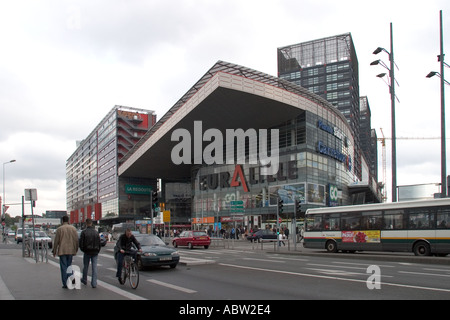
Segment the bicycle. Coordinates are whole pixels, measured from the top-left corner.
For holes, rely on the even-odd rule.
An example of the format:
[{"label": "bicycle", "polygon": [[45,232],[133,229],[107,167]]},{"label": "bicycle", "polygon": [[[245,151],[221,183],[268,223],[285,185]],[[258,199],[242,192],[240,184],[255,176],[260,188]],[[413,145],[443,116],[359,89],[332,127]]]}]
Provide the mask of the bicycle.
[{"label": "bicycle", "polygon": [[130,285],[133,289],[137,289],[139,282],[139,273],[138,266],[136,262],[134,257],[137,252],[138,251],[125,251],[125,255],[123,260],[123,264],[121,276],[122,281],[121,284],[125,284],[127,278],[128,278]]}]

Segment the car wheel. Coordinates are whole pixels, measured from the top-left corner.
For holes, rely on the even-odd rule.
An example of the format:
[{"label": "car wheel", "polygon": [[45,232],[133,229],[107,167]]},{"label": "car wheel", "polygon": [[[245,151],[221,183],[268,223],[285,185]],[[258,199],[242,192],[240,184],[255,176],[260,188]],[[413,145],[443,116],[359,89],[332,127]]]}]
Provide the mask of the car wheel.
[{"label": "car wheel", "polygon": [[176,268],[177,264],[171,264],[169,265],[171,269],[172,269]]},{"label": "car wheel", "polygon": [[209,245],[205,245],[204,248],[207,249],[209,248]]}]

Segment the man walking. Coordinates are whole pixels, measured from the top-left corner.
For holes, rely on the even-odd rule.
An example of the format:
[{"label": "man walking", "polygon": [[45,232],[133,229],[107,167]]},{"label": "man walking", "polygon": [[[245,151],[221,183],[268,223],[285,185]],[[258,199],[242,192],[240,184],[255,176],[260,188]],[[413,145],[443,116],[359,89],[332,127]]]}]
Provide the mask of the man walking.
[{"label": "man walking", "polygon": [[99,234],[93,225],[92,219],[88,218],[86,221],[86,229],[81,232],[79,243],[80,251],[84,252],[83,261],[83,275],[81,281],[85,286],[87,283],[87,278],[89,267],[89,263],[92,262],[92,271],[91,284],[92,288],[96,288],[97,284],[97,265],[98,255],[101,247]]},{"label": "man walking", "polygon": [[57,229],[56,234],[54,241],[53,248],[53,256],[59,255],[60,264],[61,276],[63,288],[67,288],[67,282],[68,276],[67,271],[68,267],[72,265],[72,260],[73,256],[77,254],[78,248],[78,237],[76,229],[68,223],[70,218],[67,215],[62,218],[62,225]]}]

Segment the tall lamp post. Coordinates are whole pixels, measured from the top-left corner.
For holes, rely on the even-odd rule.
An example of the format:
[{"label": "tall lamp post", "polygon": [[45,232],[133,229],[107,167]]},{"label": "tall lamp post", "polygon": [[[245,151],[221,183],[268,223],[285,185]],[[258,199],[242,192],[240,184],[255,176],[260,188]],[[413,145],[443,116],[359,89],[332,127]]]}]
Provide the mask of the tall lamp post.
[{"label": "tall lamp post", "polygon": [[17,160],[9,160],[11,161],[4,162],[3,165],[3,197],[2,214],[2,218],[6,217],[5,216],[6,211],[5,190],[5,165],[11,163],[15,162]]},{"label": "tall lamp post", "polygon": [[[379,46],[373,53],[375,55],[383,51],[389,55],[390,67],[387,67],[381,60],[377,60],[371,63],[371,65],[376,65],[380,64],[388,70],[389,70],[390,83],[389,88],[390,88],[391,102],[391,118],[392,140],[392,202],[397,202],[397,177],[396,154],[396,140],[395,117],[395,102],[396,98],[395,93],[395,84],[396,82],[394,74],[394,67],[395,65],[394,60],[393,37],[393,26],[390,22],[390,52],[383,48]],[[381,78],[387,74],[382,74],[376,76]]]},{"label": "tall lamp post", "polygon": [[450,83],[444,79],[444,66],[449,67],[449,65],[444,62],[444,55],[445,57],[443,46],[443,31],[442,10],[440,10],[440,55],[438,55],[438,62],[440,62],[440,73],[432,71],[425,77],[430,78],[436,75],[440,77],[441,105],[441,197],[443,198],[447,197],[447,192],[446,169],[446,142],[445,119],[445,84],[450,85]]}]

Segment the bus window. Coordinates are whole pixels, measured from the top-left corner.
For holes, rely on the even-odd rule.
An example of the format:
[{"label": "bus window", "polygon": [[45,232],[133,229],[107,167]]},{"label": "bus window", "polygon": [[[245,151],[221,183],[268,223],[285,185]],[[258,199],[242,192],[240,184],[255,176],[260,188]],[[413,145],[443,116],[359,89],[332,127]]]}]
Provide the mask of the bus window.
[{"label": "bus window", "polygon": [[340,226],[339,221],[340,223],[339,214],[330,214],[332,215],[327,215],[323,217],[324,230],[336,231],[340,230]]},{"label": "bus window", "polygon": [[309,216],[307,220],[306,229],[306,231],[320,231],[322,228],[322,216],[320,215],[315,215],[313,216]]},{"label": "bus window", "polygon": [[401,214],[390,214],[392,213],[386,214],[385,212],[384,219],[384,229],[391,230],[400,230],[404,229],[403,219],[403,215]]},{"label": "bus window", "polygon": [[382,226],[382,212],[380,211],[373,211],[369,212],[363,212],[362,215],[362,224],[361,228],[365,230],[380,230]]},{"label": "bus window", "polygon": [[449,229],[450,227],[450,208],[448,207],[441,207],[443,208],[439,208],[437,214],[437,228],[440,229]]},{"label": "bus window", "polygon": [[356,230],[360,229],[360,213],[354,212],[356,213],[345,213],[341,215],[341,224],[342,230]]},{"label": "bus window", "polygon": [[428,209],[425,209],[419,208],[417,209],[411,209],[409,212],[409,229],[431,229],[435,227],[434,224],[434,214],[431,214]]}]

